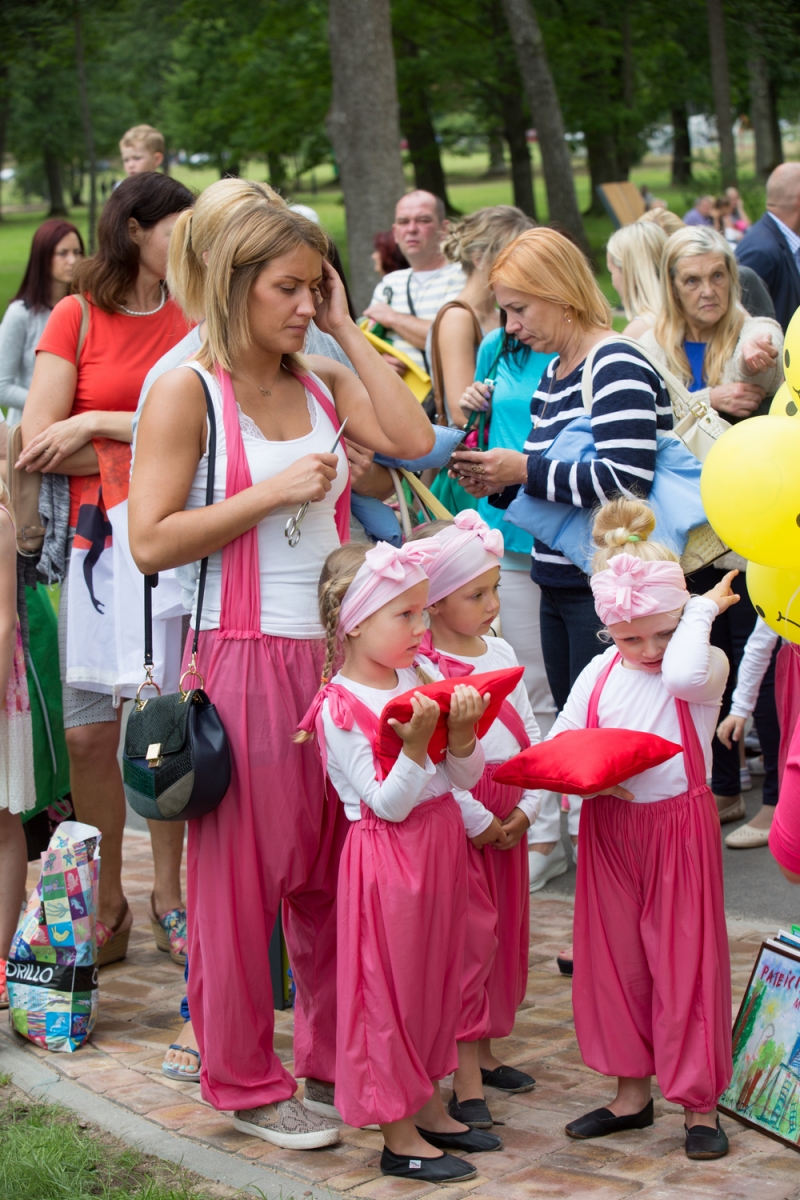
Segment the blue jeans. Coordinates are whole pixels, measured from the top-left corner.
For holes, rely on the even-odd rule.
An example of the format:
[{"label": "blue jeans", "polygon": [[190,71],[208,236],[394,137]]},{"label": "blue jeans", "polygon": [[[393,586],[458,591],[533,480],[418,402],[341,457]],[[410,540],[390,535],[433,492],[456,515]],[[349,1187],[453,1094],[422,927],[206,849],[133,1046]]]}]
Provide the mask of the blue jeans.
[{"label": "blue jeans", "polygon": [[603,626],[596,613],[592,593],[589,587],[555,587],[541,586],[540,627],[544,665],[552,694],[559,712],[563,708],[574,682],[590,660],[608,647],[599,641],[597,635]]}]

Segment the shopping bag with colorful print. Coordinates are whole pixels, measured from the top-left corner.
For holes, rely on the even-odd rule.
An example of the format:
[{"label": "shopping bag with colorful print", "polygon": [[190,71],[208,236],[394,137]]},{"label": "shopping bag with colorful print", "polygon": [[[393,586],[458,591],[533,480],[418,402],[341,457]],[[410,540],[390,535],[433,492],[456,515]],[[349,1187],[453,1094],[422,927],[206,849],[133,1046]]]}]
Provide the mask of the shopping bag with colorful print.
[{"label": "shopping bag with colorful print", "polygon": [[24,1037],[50,1050],[70,1053],[80,1048],[90,1035],[96,1020],[98,995],[97,986],[96,911],[100,864],[99,845],[101,834],[95,827],[74,821],[63,821],[51,837],[47,851],[43,852],[40,878],[22,916],[11,946],[7,967],[7,982],[12,1026]]}]

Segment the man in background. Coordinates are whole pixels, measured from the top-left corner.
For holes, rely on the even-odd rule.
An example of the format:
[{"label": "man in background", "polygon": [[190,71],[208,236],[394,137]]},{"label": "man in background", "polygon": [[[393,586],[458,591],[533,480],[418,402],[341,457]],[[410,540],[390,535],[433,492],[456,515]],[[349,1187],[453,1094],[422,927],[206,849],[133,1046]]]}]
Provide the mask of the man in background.
[{"label": "man in background", "polygon": [[768,178],[766,189],[766,212],[758,221],[751,225],[735,252],[739,263],[756,271],[768,287],[775,306],[777,320],[785,331],[794,313],[800,306],[800,162],[792,162],[779,165]]},{"label": "man in background", "polygon": [[712,212],[715,202],[715,196],[707,195],[699,198],[696,202],[693,208],[686,213],[683,218],[685,224],[691,226],[697,226],[702,225],[711,227],[714,224]]},{"label": "man in background", "polygon": [[398,201],[393,228],[396,243],[411,265],[406,269],[389,272],[376,286],[371,303],[364,313],[371,320],[389,330],[395,346],[430,374],[425,347],[428,332],[439,310],[444,304],[457,297],[465,285],[466,279],[460,265],[448,263],[439,246],[448,229],[444,205],[441,199],[426,191],[416,190],[405,195]]},{"label": "man in background", "polygon": [[165,161],[165,138],[159,131],[146,123],[131,128],[125,133],[120,141],[120,149],[124,170],[128,176],[146,172],[156,172]]}]

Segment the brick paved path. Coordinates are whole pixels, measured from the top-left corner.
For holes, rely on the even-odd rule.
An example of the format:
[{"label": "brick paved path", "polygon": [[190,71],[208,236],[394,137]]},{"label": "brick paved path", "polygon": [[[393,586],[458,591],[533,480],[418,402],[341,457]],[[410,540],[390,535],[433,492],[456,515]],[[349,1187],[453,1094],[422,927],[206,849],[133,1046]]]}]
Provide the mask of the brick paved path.
[{"label": "brick paved path", "polygon": [[[538,1081],[534,1092],[507,1099],[492,1091],[487,1097],[505,1143],[504,1152],[470,1156],[480,1173],[467,1184],[446,1189],[449,1200],[470,1194],[477,1200],[525,1200],[529,1197],[610,1200],[635,1194],[643,1200],[683,1200],[713,1196],[754,1200],[800,1200],[800,1156],[794,1151],[730,1119],[723,1120],[731,1141],[731,1154],[719,1163],[690,1163],[683,1153],[682,1112],[656,1094],[656,1123],[652,1129],[591,1142],[570,1142],[563,1133],[564,1123],[611,1098],[605,1081],[582,1065],[573,1030],[569,981],[558,974],[554,959],[557,950],[571,941],[572,904],[545,891],[532,899],[532,929],[528,993],[511,1038],[497,1044],[503,1061],[530,1071]],[[378,1133],[344,1128],[342,1143],[329,1150],[293,1153],[235,1131],[228,1118],[200,1102],[198,1085],[169,1081],[159,1073],[164,1051],[182,1029],[178,1009],[183,990],[182,971],[155,948],[147,918],[151,865],[148,835],[126,832],[125,887],[135,919],[128,959],[101,972],[99,1021],[90,1045],[74,1055],[50,1054],[24,1043],[4,1026],[2,1031],[71,1079],[167,1129],[286,1174],[287,1193],[299,1196],[304,1182],[370,1200],[412,1200],[436,1189],[431,1185],[382,1177],[377,1166],[382,1139]],[[763,934],[775,932],[732,921],[729,929],[734,973],[734,1004],[736,1009]],[[292,1014],[276,1013],[276,1049],[290,1070],[292,1059]]]}]

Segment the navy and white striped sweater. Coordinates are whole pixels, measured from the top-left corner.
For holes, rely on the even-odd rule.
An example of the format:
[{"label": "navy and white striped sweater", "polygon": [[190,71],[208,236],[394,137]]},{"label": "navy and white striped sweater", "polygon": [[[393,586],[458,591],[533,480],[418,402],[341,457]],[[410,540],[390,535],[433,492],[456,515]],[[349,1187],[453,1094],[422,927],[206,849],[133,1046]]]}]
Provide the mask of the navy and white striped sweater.
[{"label": "navy and white striped sweater", "polygon": [[[528,456],[528,481],[525,490],[532,496],[592,509],[619,494],[648,496],[655,473],[656,431],[671,431],[673,422],[669,396],[661,379],[648,361],[631,346],[609,340],[596,351],[592,371],[592,427],[598,458],[586,463],[564,462],[543,457],[560,431],[574,419],[584,414],[581,389],[585,359],[564,379],[554,378],[559,359],[551,360],[531,401],[532,429],[523,447]],[[588,586],[585,575],[562,555],[534,539],[531,576],[538,584],[551,587]]]}]

